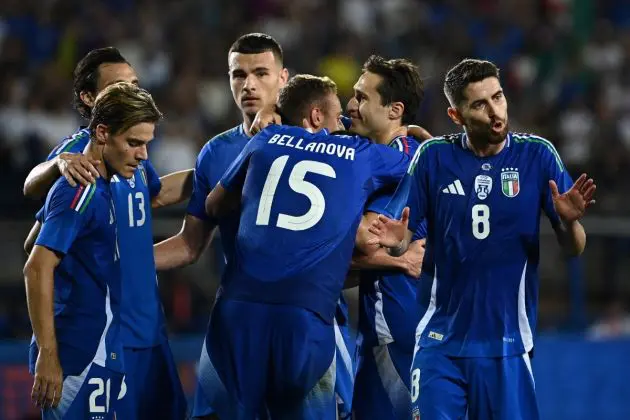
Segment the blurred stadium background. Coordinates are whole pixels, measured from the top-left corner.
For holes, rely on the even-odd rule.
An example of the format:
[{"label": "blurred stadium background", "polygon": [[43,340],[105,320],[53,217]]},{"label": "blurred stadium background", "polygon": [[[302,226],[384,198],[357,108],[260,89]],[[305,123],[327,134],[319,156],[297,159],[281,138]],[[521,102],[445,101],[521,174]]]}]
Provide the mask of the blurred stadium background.
[{"label": "blurred stadium background", "polygon": [[[283,46],[288,70],[331,76],[337,83],[343,100],[347,100],[364,60],[373,52],[389,57],[409,57],[419,65],[426,82],[426,98],[417,122],[436,135],[455,130],[446,115],[441,86],[445,70],[465,56],[488,58],[500,66],[513,130],[534,132],[554,142],[574,177],[586,170],[598,182],[597,203],[584,221],[589,243],[581,260],[565,260],[561,254],[545,221],[543,227],[539,325],[534,364],[543,419],[630,419],[630,316],[627,306],[630,302],[630,123],[630,3],[626,0],[118,0],[1,0],[0,5],[0,230],[0,420],[37,418],[29,400],[31,381],[25,365],[30,331],[21,270],[26,258],[21,246],[40,203],[22,198],[23,178],[63,136],[74,132],[80,122],[71,107],[71,69],[90,48],[115,45],[138,71],[141,85],[151,91],[166,117],[149,152],[160,174],[192,167],[198,152],[207,139],[240,121],[227,81],[227,49],[237,36],[256,30],[272,34]],[[176,357],[187,392],[194,389],[194,367],[217,285],[218,249],[215,245],[197,265],[158,276]],[[158,211],[153,221],[156,240],[178,232],[185,206]]]}]

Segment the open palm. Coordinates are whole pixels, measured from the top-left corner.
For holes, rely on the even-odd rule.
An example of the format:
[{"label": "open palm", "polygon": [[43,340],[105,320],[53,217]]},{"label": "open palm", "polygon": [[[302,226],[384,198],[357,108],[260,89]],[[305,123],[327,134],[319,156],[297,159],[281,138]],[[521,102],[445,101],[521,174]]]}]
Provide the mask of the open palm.
[{"label": "open palm", "polygon": [[563,194],[559,193],[556,183],[552,180],[549,181],[553,203],[556,212],[561,219],[566,222],[572,222],[581,218],[584,214],[586,210],[590,205],[595,203],[593,197],[596,190],[596,186],[592,178],[588,178],[586,174],[582,174],[568,191]]},{"label": "open palm", "polygon": [[407,230],[409,219],[409,207],[404,208],[400,220],[391,219],[383,215],[379,215],[369,228],[368,231],[375,235],[375,238],[369,240],[368,244],[379,244],[385,247],[394,248],[400,245],[404,238]]}]

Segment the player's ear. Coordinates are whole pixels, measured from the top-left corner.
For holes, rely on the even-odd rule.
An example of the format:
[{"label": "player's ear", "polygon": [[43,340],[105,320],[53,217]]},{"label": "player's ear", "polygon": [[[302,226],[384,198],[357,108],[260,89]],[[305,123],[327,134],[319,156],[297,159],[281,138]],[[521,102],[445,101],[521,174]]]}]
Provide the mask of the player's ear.
[{"label": "player's ear", "polygon": [[463,120],[457,108],[451,107],[450,106],[447,110],[448,115],[455,124],[459,125],[463,125]]},{"label": "player's ear", "polygon": [[401,102],[393,102],[390,106],[389,115],[389,119],[394,120],[402,119],[402,118],[404,111],[404,104]]},{"label": "player's ear", "polygon": [[80,96],[80,98],[84,104],[91,108],[94,106],[94,101],[95,99],[91,92],[85,91],[81,91]]},{"label": "player's ear", "polygon": [[309,117],[309,125],[315,130],[319,130],[322,126],[324,121],[324,117],[322,111],[321,113],[321,109],[317,107],[313,107],[310,112]]},{"label": "player's ear", "polygon": [[287,68],[283,68],[281,71],[280,76],[280,88],[284,87],[286,84],[288,80],[289,76],[289,72]]},{"label": "player's ear", "polygon": [[107,141],[109,134],[109,130],[107,126],[103,124],[98,124],[94,130],[96,142],[100,145],[104,145]]}]

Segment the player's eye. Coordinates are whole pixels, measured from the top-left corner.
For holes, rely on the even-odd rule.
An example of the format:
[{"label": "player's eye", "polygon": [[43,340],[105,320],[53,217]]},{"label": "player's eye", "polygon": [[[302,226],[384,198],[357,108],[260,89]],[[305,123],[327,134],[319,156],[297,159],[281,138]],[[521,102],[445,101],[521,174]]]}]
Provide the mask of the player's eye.
[{"label": "player's eye", "polygon": [[503,96],[503,93],[500,92],[496,94],[493,99],[496,101],[501,100]]}]

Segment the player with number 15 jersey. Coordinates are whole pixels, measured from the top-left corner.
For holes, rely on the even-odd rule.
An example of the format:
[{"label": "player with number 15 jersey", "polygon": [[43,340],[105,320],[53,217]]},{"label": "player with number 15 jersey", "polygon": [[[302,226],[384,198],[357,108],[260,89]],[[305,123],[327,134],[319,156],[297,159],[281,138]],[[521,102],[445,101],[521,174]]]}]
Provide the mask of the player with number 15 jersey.
[{"label": "player with number 15 jersey", "polygon": [[334,418],[336,405],[333,390],[335,366],[335,338],[333,318],[349,265],[364,204],[371,193],[400,179],[408,157],[388,147],[374,144],[357,136],[329,135],[325,129],[313,134],[301,128],[272,125],[250,140],[238,158],[225,174],[218,188],[242,196],[240,225],[236,240],[234,260],[228,262],[222,288],[222,296],[214,310],[209,329],[209,357],[225,387],[225,392],[214,394],[218,413],[229,413],[228,418],[240,418],[237,413],[226,411],[226,404],[240,405],[251,412],[266,401],[272,416],[279,413],[296,418]]}]

